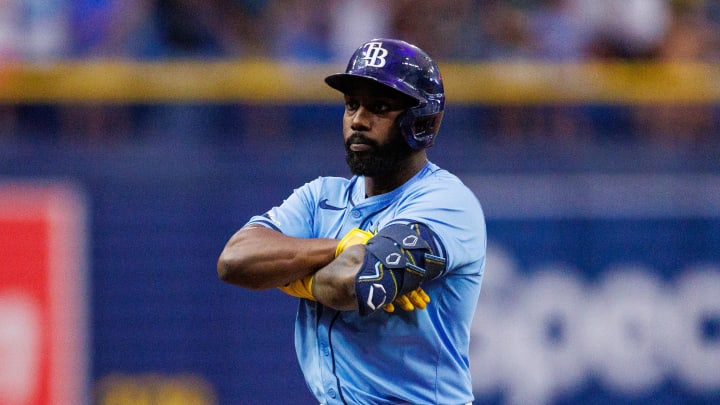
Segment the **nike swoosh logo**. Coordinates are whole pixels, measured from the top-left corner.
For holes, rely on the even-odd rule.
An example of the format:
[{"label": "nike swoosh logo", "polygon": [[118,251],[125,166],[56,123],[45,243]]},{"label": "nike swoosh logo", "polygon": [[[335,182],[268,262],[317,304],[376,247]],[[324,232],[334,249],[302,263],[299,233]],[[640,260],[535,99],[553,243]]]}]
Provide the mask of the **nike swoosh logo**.
[{"label": "nike swoosh logo", "polygon": [[319,208],[329,210],[343,210],[346,208],[344,207],[338,207],[331,205],[327,203],[328,199],[327,198],[322,200],[321,200],[319,204]]}]

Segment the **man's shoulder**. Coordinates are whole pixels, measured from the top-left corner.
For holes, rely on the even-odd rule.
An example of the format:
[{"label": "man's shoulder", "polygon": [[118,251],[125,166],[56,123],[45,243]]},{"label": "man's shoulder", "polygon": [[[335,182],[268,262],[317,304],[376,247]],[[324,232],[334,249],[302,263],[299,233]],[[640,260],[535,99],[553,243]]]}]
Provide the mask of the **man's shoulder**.
[{"label": "man's shoulder", "polygon": [[446,170],[433,165],[424,174],[424,175],[408,188],[409,196],[414,199],[420,198],[429,201],[438,206],[465,206],[469,209],[479,209],[480,205],[477,195],[462,181],[460,177]]},{"label": "man's shoulder", "polygon": [[461,179],[453,173],[434,164],[429,163],[427,168],[418,179],[416,186],[429,191],[434,190],[446,192],[454,189],[466,191],[468,189]]},{"label": "man's shoulder", "polygon": [[444,168],[443,168],[432,162],[427,162],[426,166],[423,169],[420,173],[420,178],[428,180],[446,180],[451,179],[459,181],[459,178],[455,174]]}]

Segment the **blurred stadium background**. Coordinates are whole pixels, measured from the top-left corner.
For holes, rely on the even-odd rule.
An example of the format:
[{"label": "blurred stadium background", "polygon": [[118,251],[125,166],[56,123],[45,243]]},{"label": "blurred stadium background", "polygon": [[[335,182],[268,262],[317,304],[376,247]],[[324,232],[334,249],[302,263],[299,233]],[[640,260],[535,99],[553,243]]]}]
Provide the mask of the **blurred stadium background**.
[{"label": "blurred stadium background", "polygon": [[478,194],[487,214],[489,242],[487,275],[473,331],[471,360],[477,404],[707,404],[720,402],[720,2],[712,0],[490,0],[407,1],[213,0],[4,0],[0,2],[0,404],[313,404],[296,363],[293,345],[294,300],[278,292],[248,292],[217,281],[214,263],[226,239],[251,216],[282,200],[295,187],[320,175],[347,175],[340,138],[341,100],[321,81],[326,74],[342,70],[354,47],[373,37],[392,36],[414,42],[437,58],[445,78],[448,104],[441,134],[429,158],[460,176]]}]

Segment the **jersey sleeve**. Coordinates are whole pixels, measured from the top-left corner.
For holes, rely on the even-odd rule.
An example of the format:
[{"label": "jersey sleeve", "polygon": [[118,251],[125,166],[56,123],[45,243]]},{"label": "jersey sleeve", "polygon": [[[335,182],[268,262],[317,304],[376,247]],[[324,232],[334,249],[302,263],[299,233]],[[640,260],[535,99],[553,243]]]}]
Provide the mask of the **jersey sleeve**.
[{"label": "jersey sleeve", "polygon": [[446,259],[448,272],[457,271],[482,271],[484,266],[473,266],[469,264],[484,263],[487,241],[485,220],[481,205],[475,195],[457,177],[450,175],[427,182],[408,193],[404,202],[391,223],[416,221],[427,225],[434,233],[441,250],[440,255]]},{"label": "jersey sleeve", "polygon": [[313,237],[313,215],[316,204],[315,202],[317,193],[321,186],[322,180],[323,179],[319,178],[296,189],[279,205],[271,208],[263,214],[252,217],[245,226],[252,225],[262,225],[276,230],[286,235],[294,237],[305,238]]}]

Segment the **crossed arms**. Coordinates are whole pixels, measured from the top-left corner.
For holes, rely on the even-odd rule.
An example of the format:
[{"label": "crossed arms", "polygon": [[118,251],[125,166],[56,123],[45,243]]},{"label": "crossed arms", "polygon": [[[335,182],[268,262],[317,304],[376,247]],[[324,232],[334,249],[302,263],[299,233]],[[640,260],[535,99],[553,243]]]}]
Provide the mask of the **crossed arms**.
[{"label": "crossed arms", "polygon": [[323,238],[314,239],[294,238],[268,228],[256,225],[243,228],[233,235],[224,247],[217,264],[218,278],[228,283],[250,289],[257,290],[281,287],[311,274],[315,274],[312,290],[315,299],[322,304],[340,310],[353,310],[358,308],[354,285],[355,277],[362,264],[366,248],[362,245],[354,245],[347,248],[335,258],[338,240]]}]

